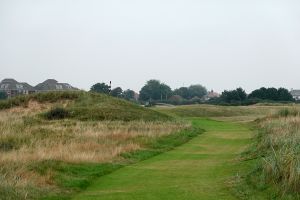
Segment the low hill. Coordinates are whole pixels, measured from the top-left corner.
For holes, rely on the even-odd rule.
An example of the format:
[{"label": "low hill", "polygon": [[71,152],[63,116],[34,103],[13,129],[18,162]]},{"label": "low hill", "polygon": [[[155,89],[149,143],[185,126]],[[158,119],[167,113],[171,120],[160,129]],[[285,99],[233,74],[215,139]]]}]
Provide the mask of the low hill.
[{"label": "low hill", "polygon": [[103,94],[94,93],[79,91],[81,92],[57,92],[39,93],[25,96],[21,96],[6,100],[0,102],[0,110],[13,108],[22,106],[27,108],[30,102],[36,102],[42,104],[51,104],[52,110],[46,112],[44,116],[54,115],[58,114],[59,116],[63,111],[63,118],[72,118],[82,120],[113,120],[126,121],[141,120],[148,121],[167,120],[171,119],[171,117],[153,110],[142,107],[141,106],[122,99],[116,98]]}]

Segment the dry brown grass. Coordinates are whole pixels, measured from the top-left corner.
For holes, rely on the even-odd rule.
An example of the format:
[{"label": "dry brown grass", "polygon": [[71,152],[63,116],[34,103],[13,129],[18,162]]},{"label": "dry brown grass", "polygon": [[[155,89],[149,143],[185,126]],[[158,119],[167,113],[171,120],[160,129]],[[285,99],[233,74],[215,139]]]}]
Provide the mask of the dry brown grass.
[{"label": "dry brown grass", "polygon": [[157,137],[169,134],[179,129],[186,128],[187,124],[170,122],[117,122],[108,121],[104,122],[79,122],[66,120],[62,121],[57,121],[42,125],[38,123],[29,126],[24,124],[22,119],[16,116],[14,117],[7,117],[8,122],[4,122],[2,117],[1,124],[1,130],[0,141],[4,141],[11,142],[12,150],[0,152],[0,162],[11,161],[17,161],[22,162],[42,160],[48,159],[59,160],[70,162],[79,162],[83,161],[94,162],[98,162],[111,161],[122,153],[143,148],[135,138],[140,137],[150,138]]},{"label": "dry brown grass", "polygon": [[191,125],[184,122],[153,122],[133,121],[129,122],[117,121],[91,121],[61,120],[47,121],[38,117],[37,114],[48,109],[54,105],[48,104],[41,104],[31,101],[27,107],[16,107],[10,110],[0,111],[0,188],[4,185],[9,185],[15,187],[26,187],[32,185],[52,185],[51,172],[42,176],[32,171],[28,170],[28,165],[34,162],[49,160],[54,160],[72,163],[99,163],[110,162],[122,159],[121,154],[144,148],[145,142],[169,134],[188,127]]}]

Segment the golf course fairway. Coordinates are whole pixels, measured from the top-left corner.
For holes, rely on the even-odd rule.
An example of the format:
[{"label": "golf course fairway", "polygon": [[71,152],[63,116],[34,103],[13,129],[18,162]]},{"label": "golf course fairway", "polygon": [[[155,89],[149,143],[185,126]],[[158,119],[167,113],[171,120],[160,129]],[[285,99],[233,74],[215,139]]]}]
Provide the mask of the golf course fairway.
[{"label": "golf course fairway", "polygon": [[191,119],[194,126],[198,126],[206,131],[205,132],[187,143],[172,150],[149,159],[132,165],[127,166],[105,176],[99,178],[89,187],[85,191],[74,196],[73,200],[158,200],[225,200],[236,199],[228,187],[231,178],[244,171],[248,166],[243,162],[237,159],[248,145],[253,134],[247,126],[241,123],[217,121],[209,119],[195,118]]}]

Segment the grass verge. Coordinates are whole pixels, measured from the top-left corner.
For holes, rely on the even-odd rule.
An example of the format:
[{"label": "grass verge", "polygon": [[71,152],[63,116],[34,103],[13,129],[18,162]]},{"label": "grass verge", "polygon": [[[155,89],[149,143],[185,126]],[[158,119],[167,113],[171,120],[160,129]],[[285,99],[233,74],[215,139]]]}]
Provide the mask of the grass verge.
[{"label": "grass verge", "polygon": [[244,154],[244,158],[248,158],[243,162],[250,162],[249,173],[240,179],[236,190],[243,198],[241,199],[251,199],[253,194],[260,193],[262,199],[274,199],[291,200],[300,199],[300,121],[299,110],[293,108],[280,110],[277,114],[266,117],[257,121],[256,128],[258,133],[251,148]]}]

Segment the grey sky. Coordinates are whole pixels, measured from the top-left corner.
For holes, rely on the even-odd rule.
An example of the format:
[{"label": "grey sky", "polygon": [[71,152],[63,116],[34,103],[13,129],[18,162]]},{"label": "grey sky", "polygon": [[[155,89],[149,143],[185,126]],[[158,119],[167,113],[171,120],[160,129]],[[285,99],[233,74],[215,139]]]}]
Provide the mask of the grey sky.
[{"label": "grey sky", "polygon": [[224,89],[232,89],[240,86],[250,91],[261,86],[268,86],[292,88],[300,88],[300,0],[294,0],[188,0],[7,0],[0,0],[0,79],[11,77],[21,81],[26,81],[34,85],[48,78],[54,78],[62,82],[68,82],[77,87],[87,89],[95,82],[107,82],[112,79],[113,86],[120,86],[138,91],[145,81],[153,78],[161,80],[174,88],[195,83],[201,83],[209,89],[220,91]]}]

